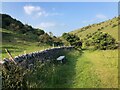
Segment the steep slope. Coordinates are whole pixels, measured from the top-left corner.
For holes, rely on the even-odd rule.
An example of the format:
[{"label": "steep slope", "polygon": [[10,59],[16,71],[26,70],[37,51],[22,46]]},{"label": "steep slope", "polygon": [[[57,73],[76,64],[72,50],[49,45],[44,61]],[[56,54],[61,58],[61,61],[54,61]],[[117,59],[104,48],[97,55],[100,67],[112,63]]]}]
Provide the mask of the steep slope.
[{"label": "steep slope", "polygon": [[100,31],[105,32],[111,35],[112,35],[112,37],[116,39],[118,42],[118,17],[116,17],[110,20],[95,24],[90,25],[79,29],[77,30],[75,30],[71,32],[69,32],[78,36],[83,39],[84,38],[85,38],[87,34],[93,33],[97,31]]},{"label": "steep slope", "polygon": [[[32,26],[25,24],[24,24],[20,21],[11,17],[10,15],[4,14],[0,14],[0,17],[2,17],[1,20],[2,18],[1,22],[2,20],[2,26],[0,26],[0,28],[4,29],[2,30],[3,42],[6,40],[7,42],[9,39],[9,42],[12,36],[12,39],[14,39],[14,37],[17,38],[28,39],[26,40],[33,41],[31,40],[37,41],[38,37],[46,32],[42,31],[44,30],[33,28]],[[10,38],[8,38],[9,36]]]},{"label": "steep slope", "polygon": [[50,47],[54,44],[55,46],[63,44],[62,43],[62,41],[58,38],[54,36],[51,36],[48,34],[43,30],[37,28],[33,28],[32,26],[25,24],[24,24],[20,21],[11,17],[10,15],[4,14],[0,14],[0,17],[2,17],[0,21],[2,21],[2,26],[0,26],[0,33],[2,33],[2,46],[1,44],[0,48],[2,48],[2,56],[3,58],[8,56],[5,51],[5,49],[9,49],[13,56],[19,55],[20,54],[32,52],[36,51]]},{"label": "steep slope", "polygon": [[[43,46],[42,42],[40,45],[36,40],[33,39],[29,39],[31,38],[27,36],[22,34],[17,33],[11,30],[3,29],[1,27],[0,32],[1,34],[2,32],[2,46],[0,46],[1,50],[2,48],[2,53],[1,52],[0,55],[2,54],[2,59],[3,58],[8,58],[9,57],[5,51],[5,49],[8,49],[11,53],[13,57],[16,56],[21,55],[19,54],[29,53],[35,51],[36,51],[50,47],[49,45],[45,45],[45,43],[43,48],[42,44]],[[32,38],[32,36],[30,37]]]}]

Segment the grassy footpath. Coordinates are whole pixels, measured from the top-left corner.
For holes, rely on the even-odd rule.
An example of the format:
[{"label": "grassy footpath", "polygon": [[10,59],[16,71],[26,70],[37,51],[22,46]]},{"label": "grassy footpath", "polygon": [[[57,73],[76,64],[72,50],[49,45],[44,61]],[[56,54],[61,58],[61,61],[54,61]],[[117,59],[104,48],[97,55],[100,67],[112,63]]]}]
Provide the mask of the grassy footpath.
[{"label": "grassy footpath", "polygon": [[[118,52],[117,50],[95,51],[84,50],[83,52],[79,52],[74,50],[69,52],[65,55],[67,59],[67,60],[66,64],[51,65],[49,66],[47,65],[45,66],[36,72],[31,74],[29,78],[28,77],[29,87],[38,87],[36,88],[43,87],[50,87],[77,88],[101,88],[99,87],[108,88],[113,88],[117,87],[118,83]],[[4,36],[3,38],[4,38],[2,45],[0,48],[2,47],[2,58],[8,58],[8,56],[5,51],[4,49],[6,48],[10,51],[13,56],[16,56],[21,54],[28,53],[45,49],[46,48],[50,48],[50,46],[46,45],[42,45],[38,46],[38,43],[35,42],[31,40],[30,42],[24,40],[23,36],[21,36],[12,32],[7,30],[4,30],[0,32],[3,32]],[[13,37],[15,36],[16,38]]]},{"label": "grassy footpath", "polygon": [[67,59],[67,62],[64,64],[53,64],[43,65],[42,67],[39,65],[41,68],[39,68],[27,78],[28,83],[28,87],[41,88],[48,88],[46,87],[53,88],[116,88],[118,84],[118,68],[117,66],[118,62],[117,50],[98,51],[87,51],[79,52],[74,50],[69,52],[65,55]]},{"label": "grassy footpath", "polygon": [[76,65],[76,75],[75,75],[73,87],[79,87],[83,88],[85,87],[89,88],[93,87],[94,89],[94,87],[99,88],[99,87],[106,88],[113,88],[117,87],[118,83],[118,51],[116,50],[109,50],[105,51],[84,51],[83,55],[79,58],[78,59]]}]

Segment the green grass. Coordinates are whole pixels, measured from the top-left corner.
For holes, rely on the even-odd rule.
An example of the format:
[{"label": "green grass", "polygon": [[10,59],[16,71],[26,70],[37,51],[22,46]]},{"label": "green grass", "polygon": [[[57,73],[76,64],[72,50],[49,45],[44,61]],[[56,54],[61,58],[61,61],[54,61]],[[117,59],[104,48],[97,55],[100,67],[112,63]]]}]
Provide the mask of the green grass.
[{"label": "green grass", "polygon": [[[77,59],[75,71],[76,71],[76,73],[74,77],[74,82],[73,87],[80,87],[84,88],[85,87],[89,88],[93,87],[100,88],[98,87],[107,88],[114,88],[118,86],[118,51],[116,50],[107,50],[103,51],[101,50],[99,51],[85,50],[83,54]],[[101,29],[102,32],[105,32],[109,34],[118,41],[118,22],[118,18],[113,18],[113,19],[106,21],[98,25],[97,24],[89,25],[92,26],[82,32],[82,28],[75,30],[69,33],[77,34],[75,35],[79,36],[82,40],[83,39],[85,38],[87,34],[95,32],[100,28],[103,27],[105,28]],[[111,27],[114,25],[112,24],[116,24],[117,26],[115,27]]]},{"label": "green grass", "polygon": [[91,87],[95,88],[93,87],[100,88],[116,88],[118,85],[118,54],[117,56],[118,51],[116,50],[107,50],[105,51],[85,51],[83,55],[78,60],[76,65],[76,69],[75,82],[76,83],[74,87],[82,87],[82,88],[86,87],[91,88]]},{"label": "green grass", "polygon": [[38,42],[34,41],[36,40],[32,40],[26,39],[27,38],[23,35],[18,33],[16,33],[13,31],[8,30],[4,29],[0,29],[0,32],[2,32],[2,37],[3,35],[2,39],[3,37],[2,42],[2,46],[0,46],[1,49],[2,47],[2,58],[9,58],[9,57],[5,51],[5,49],[8,49],[11,53],[13,57],[26,53],[28,53],[36,51],[43,50],[47,48],[50,48],[51,46],[44,44],[39,45]]},{"label": "green grass", "polygon": [[9,57],[5,51],[5,48],[9,50],[11,53],[13,57],[27,53],[30,53],[31,52],[43,50],[47,48],[48,48],[52,47],[48,45],[42,45],[38,46],[38,43],[34,43],[36,42],[32,43],[26,42],[28,43],[23,44],[25,43],[21,43],[17,44],[19,43],[14,43],[2,44],[2,58],[9,58]]},{"label": "green grass", "polygon": [[118,84],[118,62],[117,50],[96,51],[90,51],[86,50],[82,52],[79,52],[75,50],[72,50],[72,51],[65,54],[67,59],[67,62],[64,64],[51,64],[41,65],[37,65],[41,68],[37,68],[35,72],[31,74],[30,75],[27,79],[28,83],[28,87],[39,88],[117,88]]},{"label": "green grass", "polygon": [[[28,82],[27,83],[28,87],[39,88],[43,87],[44,88],[49,88],[47,87],[53,88],[51,87],[62,88],[116,88],[118,84],[118,51],[116,50],[107,50],[103,51],[101,50],[97,51],[88,50],[84,50],[81,52],[79,52],[75,50],[68,52],[65,55],[67,59],[67,62],[64,64],[42,64],[36,69],[34,73],[29,74],[27,78],[26,78]],[[50,48],[50,46],[46,45],[42,45],[38,46],[38,43],[33,40],[25,40],[25,36],[17,33],[11,32],[13,31],[3,29],[2,31],[0,28],[0,32],[2,32],[4,36],[3,37],[3,42],[1,47],[0,48],[2,47],[2,58],[8,58],[8,56],[5,51],[4,49],[7,48],[11,53],[13,57],[21,54],[28,53],[45,49],[46,48]],[[105,28],[101,30],[110,34],[117,40],[118,40],[118,33],[117,35],[118,30],[118,26],[113,28],[112,27],[113,24],[115,24],[117,23],[117,19],[114,19],[107,21],[98,26],[96,24],[94,25],[90,28],[86,30],[81,32],[80,29],[72,32],[70,33],[73,33],[83,38],[89,33],[91,33],[95,32],[98,28],[103,27],[105,27]],[[110,24],[112,20],[112,24],[111,26]],[[107,27],[104,26],[108,25]]]},{"label": "green grass", "polygon": [[80,54],[78,51],[70,51],[72,52],[66,53],[67,62],[64,64],[59,63],[61,62],[55,63],[50,63],[44,64],[40,65],[42,64],[38,64],[37,63],[38,67],[39,68],[35,69],[37,71],[32,72],[30,76],[29,77],[27,76],[28,87],[37,88],[62,88],[71,87],[71,86],[73,83],[73,81],[75,73],[75,67],[77,58],[81,55]]},{"label": "green grass", "polygon": [[[112,35],[112,37],[116,39],[118,41],[118,18],[114,18],[110,20],[104,22],[99,25],[95,24],[94,25],[90,25],[91,27],[83,31],[81,31],[81,28],[73,31],[69,33],[77,34],[76,35],[83,39],[84,38],[85,38],[87,34],[92,33],[98,30],[99,28],[103,27],[105,28],[100,30],[103,32],[105,32],[111,35]],[[115,24],[117,25],[116,27],[112,27],[114,23]]]}]

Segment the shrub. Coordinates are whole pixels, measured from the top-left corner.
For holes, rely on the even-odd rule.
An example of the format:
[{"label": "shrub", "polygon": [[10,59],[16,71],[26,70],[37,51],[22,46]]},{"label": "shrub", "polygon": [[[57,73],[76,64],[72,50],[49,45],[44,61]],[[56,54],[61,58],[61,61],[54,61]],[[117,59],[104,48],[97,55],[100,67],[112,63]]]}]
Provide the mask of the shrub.
[{"label": "shrub", "polygon": [[99,27],[98,31],[102,30],[100,29]]},{"label": "shrub", "polygon": [[81,48],[82,47],[82,43],[79,37],[75,35],[67,33],[63,33],[62,37],[67,41],[69,42],[71,46],[75,46],[77,48]]},{"label": "shrub", "polygon": [[116,43],[116,40],[110,35],[106,33],[98,32],[97,32],[93,34],[92,33],[92,37],[88,38],[89,39],[85,41],[85,45],[88,46],[94,46],[94,49],[99,49],[103,50],[110,49],[116,49],[118,47]]},{"label": "shrub", "polygon": [[26,72],[23,68],[16,65],[12,63],[9,63],[8,67],[9,65],[9,68],[2,67],[2,88],[5,89],[13,88],[17,89],[18,88],[26,88],[26,84],[24,76],[26,75],[27,71]]},{"label": "shrub", "polygon": [[104,27],[101,27],[101,29],[104,29]]},{"label": "shrub", "polygon": [[51,37],[46,33],[44,34],[39,36],[39,42],[44,43],[51,45],[52,45],[53,42]]},{"label": "shrub", "polygon": [[53,39],[53,44],[56,46],[62,46],[63,44],[62,40],[60,38],[53,36],[52,41]]},{"label": "shrub", "polygon": [[27,38],[31,40],[38,40],[38,36],[35,34],[31,32],[28,32],[25,34],[26,38]]}]

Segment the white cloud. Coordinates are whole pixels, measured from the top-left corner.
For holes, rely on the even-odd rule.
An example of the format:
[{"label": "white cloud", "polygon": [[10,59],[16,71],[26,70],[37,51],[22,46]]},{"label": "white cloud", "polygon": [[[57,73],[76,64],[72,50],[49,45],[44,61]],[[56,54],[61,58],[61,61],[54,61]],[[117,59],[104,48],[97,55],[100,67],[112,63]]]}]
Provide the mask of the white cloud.
[{"label": "white cloud", "polygon": [[36,28],[47,29],[53,27],[57,26],[56,25],[56,23],[50,22],[44,22],[40,23],[40,24],[36,26]]},{"label": "white cloud", "polygon": [[35,6],[27,5],[23,7],[26,14],[30,15],[35,12],[41,11],[41,7],[37,6]]},{"label": "white cloud", "polygon": [[[26,14],[29,15],[33,14],[39,17],[42,16],[54,16],[63,15],[60,13],[55,12],[51,12],[51,13],[46,11],[42,8],[39,6],[37,6],[27,5],[23,7]],[[51,8],[51,10],[52,10],[52,9]]]},{"label": "white cloud", "polygon": [[102,14],[98,14],[97,13],[96,18],[101,19],[107,19],[107,16],[106,16]]},{"label": "white cloud", "polygon": [[40,16],[60,16],[64,14],[56,13],[51,13],[44,11],[40,11],[42,12],[38,12],[37,15]]}]

